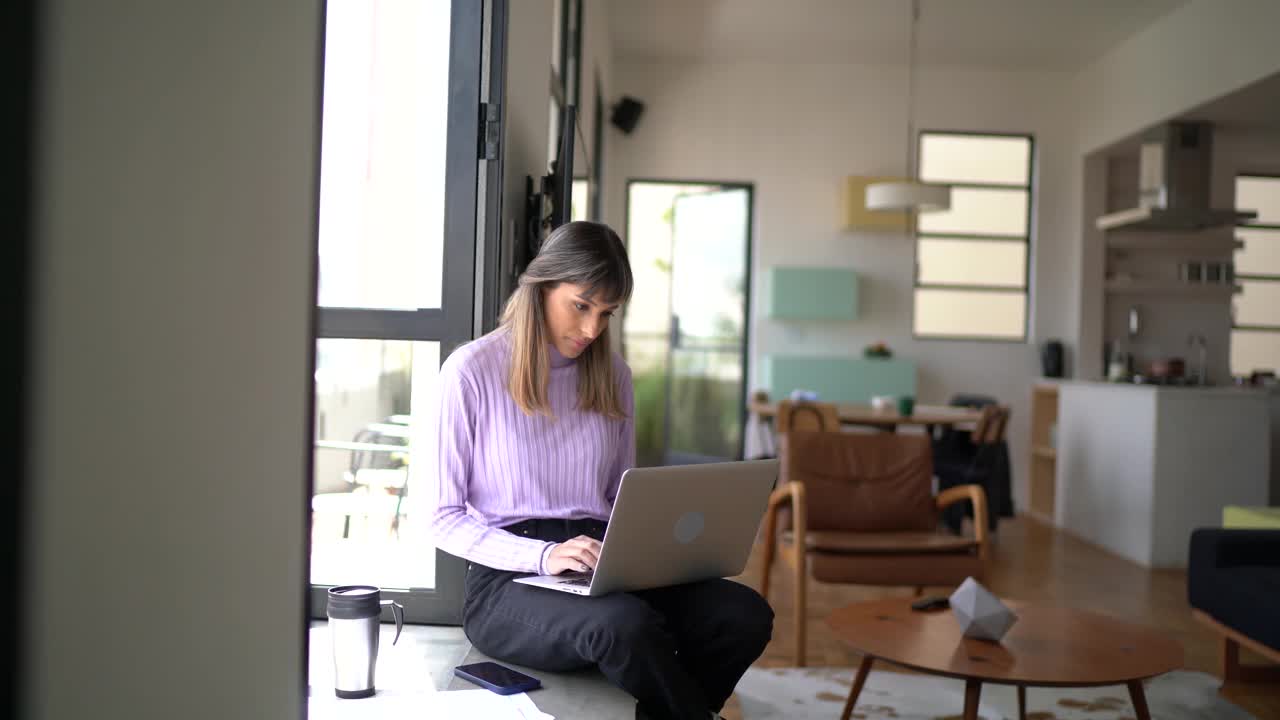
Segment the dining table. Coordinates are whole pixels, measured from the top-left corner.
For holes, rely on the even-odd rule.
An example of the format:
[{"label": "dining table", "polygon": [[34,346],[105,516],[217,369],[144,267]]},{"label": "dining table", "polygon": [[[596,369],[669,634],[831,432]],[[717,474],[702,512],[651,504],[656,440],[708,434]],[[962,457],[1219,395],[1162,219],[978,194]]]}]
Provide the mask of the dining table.
[{"label": "dining table", "polygon": [[[924,426],[930,433],[933,427],[942,426],[950,427],[976,424],[982,415],[981,409],[941,405],[916,405],[911,415],[903,415],[895,408],[878,409],[867,404],[835,403],[838,418],[843,425],[868,426],[893,431],[902,426]],[[754,401],[748,402],[748,410],[764,422],[771,424],[778,411],[778,403]]]},{"label": "dining table", "polygon": [[[925,436],[935,438],[934,428],[939,427],[968,431],[975,430],[984,410],[980,408],[961,406],[920,404],[908,415],[900,414],[895,406],[879,409],[867,404],[847,403],[833,403],[841,426],[855,426],[870,427],[882,432],[896,432],[903,428],[922,428]],[[981,482],[991,503],[991,518],[993,531],[999,517],[1013,517],[1011,481],[1008,471],[1008,448],[1002,441],[997,451],[996,466],[1002,468]],[[749,412],[755,415],[756,453],[751,457],[776,457],[780,451],[774,428],[774,419],[778,413],[778,404],[752,398],[747,404]],[[962,516],[954,521],[962,522]]]},{"label": "dining table", "polygon": [[[916,405],[911,414],[903,415],[894,407],[879,409],[867,404],[845,403],[834,403],[838,419],[843,426],[857,426],[870,427],[886,432],[896,432],[901,427],[922,427],[925,433],[932,436],[937,426],[973,428],[983,414],[981,410],[968,407],[937,405]],[[776,456],[777,448],[773,430],[774,420],[778,413],[778,403],[752,399],[747,403],[748,411],[760,420],[756,426],[764,436],[759,438],[760,448],[768,456]]]}]

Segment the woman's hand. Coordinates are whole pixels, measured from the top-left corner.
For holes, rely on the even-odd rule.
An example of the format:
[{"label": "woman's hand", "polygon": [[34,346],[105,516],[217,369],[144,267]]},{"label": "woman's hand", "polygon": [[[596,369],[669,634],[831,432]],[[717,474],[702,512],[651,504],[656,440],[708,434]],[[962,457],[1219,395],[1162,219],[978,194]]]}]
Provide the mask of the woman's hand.
[{"label": "woman's hand", "polygon": [[554,575],[566,572],[585,572],[596,568],[601,548],[601,543],[593,538],[581,535],[565,542],[553,546],[546,557],[546,566],[548,573]]}]

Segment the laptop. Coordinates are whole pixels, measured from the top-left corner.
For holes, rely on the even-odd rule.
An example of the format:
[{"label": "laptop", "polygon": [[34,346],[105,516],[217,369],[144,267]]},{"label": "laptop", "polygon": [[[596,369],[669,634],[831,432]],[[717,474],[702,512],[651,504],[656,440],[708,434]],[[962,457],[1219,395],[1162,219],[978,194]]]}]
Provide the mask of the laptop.
[{"label": "laptop", "polygon": [[742,574],[778,474],[778,460],[748,461],[630,469],[623,474],[595,572],[521,577],[516,582],[586,596],[600,596],[615,592],[634,591]]}]

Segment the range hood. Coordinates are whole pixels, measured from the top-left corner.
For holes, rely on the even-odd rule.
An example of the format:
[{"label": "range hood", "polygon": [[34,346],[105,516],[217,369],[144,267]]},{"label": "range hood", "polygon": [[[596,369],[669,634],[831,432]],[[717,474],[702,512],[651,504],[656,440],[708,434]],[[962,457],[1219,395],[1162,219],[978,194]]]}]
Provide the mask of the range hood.
[{"label": "range hood", "polygon": [[1239,211],[1232,209],[1214,209],[1209,206],[1211,173],[1212,125],[1200,122],[1177,122],[1164,125],[1145,136],[1140,145],[1137,207],[1106,214],[1096,219],[1098,229],[1190,231],[1233,225],[1256,216],[1256,212]]}]

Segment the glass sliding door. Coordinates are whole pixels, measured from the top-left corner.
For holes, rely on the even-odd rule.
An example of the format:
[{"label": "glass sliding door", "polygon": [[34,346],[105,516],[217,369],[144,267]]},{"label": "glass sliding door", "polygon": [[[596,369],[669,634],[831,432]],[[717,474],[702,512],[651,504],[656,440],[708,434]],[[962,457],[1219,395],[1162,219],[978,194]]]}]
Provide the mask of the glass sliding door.
[{"label": "glass sliding door", "polygon": [[628,245],[637,287],[626,311],[623,332],[625,353],[635,378],[638,463],[645,465],[698,463],[741,458],[745,416],[745,362],[748,337],[751,187],[739,184],[632,181],[628,188]]},{"label": "glass sliding door", "polygon": [[671,316],[665,432],[666,461],[671,464],[718,461],[740,458],[742,451],[746,333],[747,250],[750,194],[746,188],[734,187],[678,194],[672,205]]},{"label": "glass sliding door", "polygon": [[429,532],[433,495],[422,448],[423,416],[443,358],[475,333],[477,208],[485,206],[477,185],[488,167],[478,153],[484,17],[498,2],[366,2],[362,0],[328,0],[320,184],[318,311],[311,553],[312,613],[323,616],[326,588],[341,584],[373,584],[404,605],[409,621],[447,623],[458,622],[463,563],[433,547]]}]

